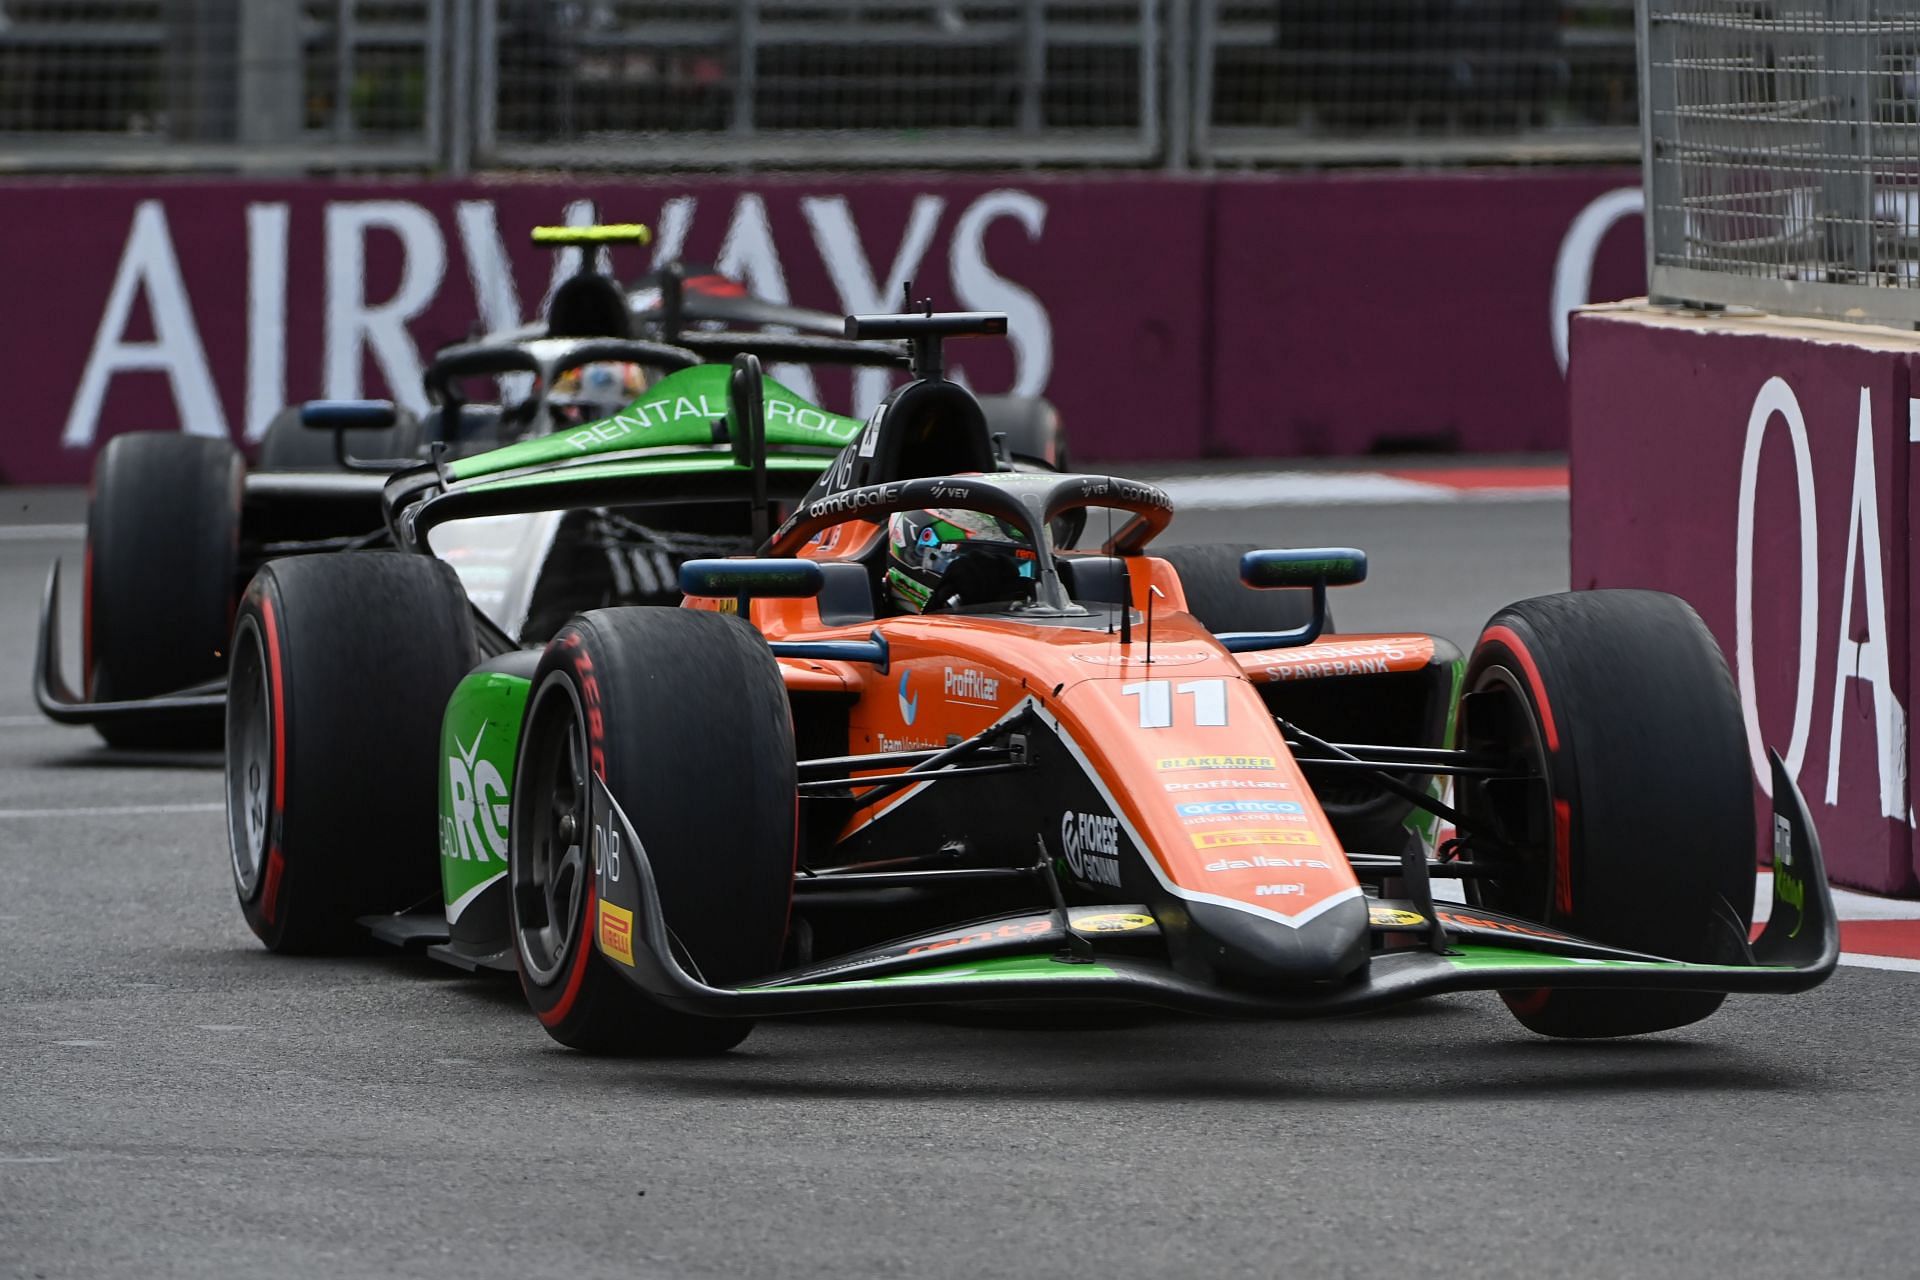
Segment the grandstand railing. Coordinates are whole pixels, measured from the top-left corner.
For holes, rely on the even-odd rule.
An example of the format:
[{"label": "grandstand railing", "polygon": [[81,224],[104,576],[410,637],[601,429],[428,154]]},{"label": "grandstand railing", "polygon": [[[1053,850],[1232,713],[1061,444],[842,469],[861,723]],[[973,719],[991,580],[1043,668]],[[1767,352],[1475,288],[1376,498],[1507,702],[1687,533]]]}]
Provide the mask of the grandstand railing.
[{"label": "grandstand railing", "polygon": [[1629,159],[1639,151],[1631,0],[0,0],[0,169],[198,168],[313,169],[527,167],[1164,166],[1171,167]]},{"label": "grandstand railing", "polygon": [[1911,0],[1641,0],[1642,93],[1648,221],[1648,279],[1655,300],[1710,306],[1749,306],[1775,312],[1920,325],[1920,7]]}]

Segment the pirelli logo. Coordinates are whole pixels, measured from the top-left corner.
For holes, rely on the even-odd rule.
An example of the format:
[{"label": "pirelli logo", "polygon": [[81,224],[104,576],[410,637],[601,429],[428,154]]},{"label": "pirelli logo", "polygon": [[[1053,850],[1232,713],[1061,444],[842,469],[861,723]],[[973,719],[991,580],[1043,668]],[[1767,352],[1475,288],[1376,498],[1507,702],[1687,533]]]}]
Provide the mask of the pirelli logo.
[{"label": "pirelli logo", "polygon": [[633,915],[630,911],[601,899],[598,904],[598,944],[601,951],[611,959],[630,967],[635,964],[632,948]]},{"label": "pirelli logo", "polygon": [[1197,832],[1192,834],[1192,842],[1197,849],[1261,845],[1317,846],[1322,842],[1314,832],[1297,830],[1252,829]]}]

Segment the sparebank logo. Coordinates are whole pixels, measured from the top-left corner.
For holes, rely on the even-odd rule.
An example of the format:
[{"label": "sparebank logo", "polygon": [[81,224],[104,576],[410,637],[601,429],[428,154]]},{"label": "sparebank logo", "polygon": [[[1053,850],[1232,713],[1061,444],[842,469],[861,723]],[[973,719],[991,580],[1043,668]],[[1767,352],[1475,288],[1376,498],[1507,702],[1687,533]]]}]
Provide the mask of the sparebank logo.
[{"label": "sparebank logo", "polygon": [[919,694],[916,692],[909,698],[909,689],[912,672],[904,671],[899,682],[897,693],[900,713],[904,724],[911,726],[917,717]]}]

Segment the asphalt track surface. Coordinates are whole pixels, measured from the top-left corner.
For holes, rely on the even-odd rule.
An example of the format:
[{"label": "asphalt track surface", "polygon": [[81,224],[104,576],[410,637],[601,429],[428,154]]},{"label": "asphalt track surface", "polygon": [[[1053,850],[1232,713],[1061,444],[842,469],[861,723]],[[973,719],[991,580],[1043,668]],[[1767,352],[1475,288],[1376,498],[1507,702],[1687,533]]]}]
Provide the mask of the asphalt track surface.
[{"label": "asphalt track surface", "polygon": [[[1637,1041],[1569,1046],[1531,1037],[1489,996],[1450,996],[1396,1013],[1309,1024],[1224,1024],[1151,1016],[1120,1024],[1019,1026],[897,1015],[763,1024],[737,1052],[713,1061],[606,1062],[558,1050],[524,1011],[512,983],[471,979],[414,957],[287,961],[262,952],[234,908],[225,860],[217,757],[123,757],[33,716],[27,678],[39,589],[51,555],[76,556],[76,539],[0,531],[0,1202],[0,1275],[41,1277],[948,1276],[1855,1276],[1912,1274],[1920,974],[1847,969],[1811,995],[1737,999],[1701,1026]],[[1566,585],[1563,503],[1222,511],[1183,516],[1173,531],[1186,540],[1355,543],[1373,550],[1374,580],[1337,598],[1343,630],[1424,626],[1464,643],[1499,603]],[[71,497],[0,492],[0,525],[79,519]]]}]

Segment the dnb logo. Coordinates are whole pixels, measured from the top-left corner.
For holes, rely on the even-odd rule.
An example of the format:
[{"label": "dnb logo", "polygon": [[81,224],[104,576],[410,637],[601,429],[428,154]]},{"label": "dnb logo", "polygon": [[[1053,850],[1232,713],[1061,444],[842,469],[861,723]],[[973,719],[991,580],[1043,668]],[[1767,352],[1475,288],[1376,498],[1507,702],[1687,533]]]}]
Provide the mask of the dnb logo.
[{"label": "dnb logo", "polygon": [[1060,838],[1065,859],[1074,876],[1085,883],[1117,887],[1121,885],[1118,855],[1118,820],[1111,816],[1066,811],[1061,817]]},{"label": "dnb logo", "polygon": [[507,853],[509,789],[498,767],[490,760],[477,757],[488,724],[484,720],[469,747],[454,739],[455,754],[446,757],[448,810],[442,815],[441,850],[445,859],[486,863],[491,857],[504,863]]}]

